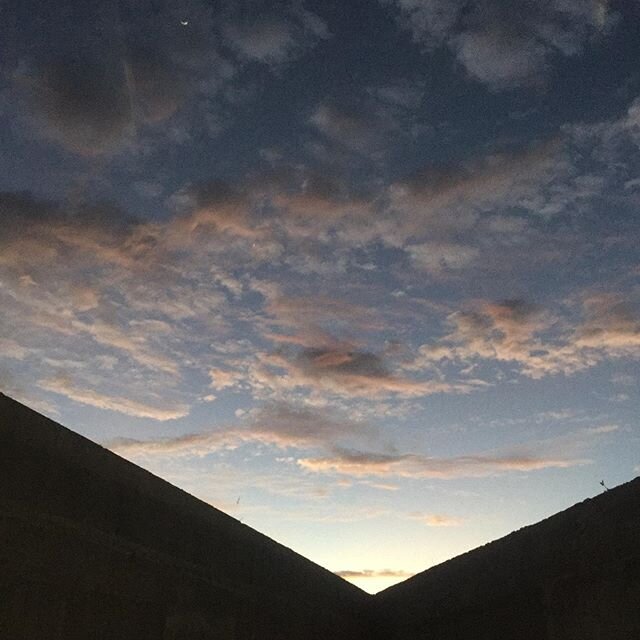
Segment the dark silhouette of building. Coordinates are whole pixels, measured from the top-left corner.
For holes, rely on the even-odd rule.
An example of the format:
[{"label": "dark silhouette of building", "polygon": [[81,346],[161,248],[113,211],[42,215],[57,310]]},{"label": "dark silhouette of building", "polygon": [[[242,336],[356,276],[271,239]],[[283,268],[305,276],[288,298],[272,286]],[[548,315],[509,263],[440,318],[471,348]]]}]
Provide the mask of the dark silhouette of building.
[{"label": "dark silhouette of building", "polygon": [[77,434],[0,394],[0,640],[423,640],[632,640],[640,637],[640,479],[605,492],[548,519],[433,568],[373,597],[274,541]]}]

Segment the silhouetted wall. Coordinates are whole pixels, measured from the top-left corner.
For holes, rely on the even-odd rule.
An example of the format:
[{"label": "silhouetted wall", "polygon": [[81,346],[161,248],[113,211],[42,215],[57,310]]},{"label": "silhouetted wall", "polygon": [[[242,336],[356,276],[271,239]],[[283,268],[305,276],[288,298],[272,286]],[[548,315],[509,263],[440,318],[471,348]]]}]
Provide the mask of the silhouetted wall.
[{"label": "silhouetted wall", "polygon": [[411,640],[428,637],[440,640],[466,639],[475,640],[629,640],[640,637],[640,478],[537,523],[437,566],[375,596],[380,610],[384,612],[392,640]]},{"label": "silhouetted wall", "polygon": [[76,639],[150,640],[233,639],[357,639],[369,637],[363,614],[369,596],[354,586],[259,533],[101,447],[0,394],[0,636],[3,640]]},{"label": "silhouetted wall", "polygon": [[640,637],[640,478],[586,501],[548,519],[433,568],[372,597],[288,549],[112,453],[0,394],[0,640],[527,640],[634,640]]}]

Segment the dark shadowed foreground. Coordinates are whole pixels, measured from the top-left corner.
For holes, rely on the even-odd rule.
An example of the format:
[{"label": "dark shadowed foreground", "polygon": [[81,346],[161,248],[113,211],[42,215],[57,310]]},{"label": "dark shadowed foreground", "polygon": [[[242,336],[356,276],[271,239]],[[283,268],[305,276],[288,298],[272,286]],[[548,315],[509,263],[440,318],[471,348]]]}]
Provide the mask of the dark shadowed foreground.
[{"label": "dark shadowed foreground", "polygon": [[5,640],[94,639],[107,640],[361,640],[370,639],[499,640],[629,640],[640,637],[640,478],[545,520],[434,568],[372,597],[288,549],[112,453],[0,394],[0,639]]}]

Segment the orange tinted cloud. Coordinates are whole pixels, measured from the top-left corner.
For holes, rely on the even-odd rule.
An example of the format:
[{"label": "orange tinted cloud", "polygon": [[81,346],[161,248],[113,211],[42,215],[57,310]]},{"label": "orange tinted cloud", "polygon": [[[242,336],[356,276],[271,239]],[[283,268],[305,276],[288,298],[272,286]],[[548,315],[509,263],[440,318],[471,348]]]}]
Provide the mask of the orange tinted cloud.
[{"label": "orange tinted cloud", "polygon": [[561,373],[570,374],[594,366],[606,359],[621,357],[640,357],[640,322],[630,307],[620,301],[619,295],[588,298],[583,305],[584,319],[571,326],[566,320],[538,306],[522,300],[506,300],[499,302],[482,302],[467,310],[457,311],[448,316],[447,321],[454,329],[438,341],[421,346],[414,367],[444,360],[470,361],[476,359],[517,364],[524,375],[535,378]]},{"label": "orange tinted cloud", "polygon": [[[262,357],[263,367],[256,370],[257,381],[266,385],[292,389],[298,387],[305,387],[347,397],[378,397],[392,395],[403,397],[417,397],[440,393],[468,393],[483,385],[479,381],[457,382],[448,382],[440,380],[417,380],[395,374],[389,370],[383,358],[371,352],[357,350],[345,351],[341,349],[309,348],[298,351],[284,350]],[[285,377],[277,370],[286,372]]]},{"label": "orange tinted cloud", "polygon": [[291,448],[304,449],[330,447],[341,439],[356,438],[367,440],[375,430],[361,422],[344,420],[309,409],[291,406],[283,403],[275,403],[264,407],[250,415],[246,422],[240,426],[222,427],[214,430],[189,434],[175,438],[140,440],[129,439],[113,441],[108,446],[119,453],[134,455],[177,455],[202,456],[226,448],[235,448],[248,444],[264,444],[283,449]]},{"label": "orange tinted cloud", "polygon": [[171,406],[155,404],[146,404],[135,400],[129,397],[112,396],[101,393],[94,390],[75,386],[65,378],[58,378],[46,379],[39,381],[38,386],[43,389],[60,395],[79,403],[140,418],[149,418],[160,421],[172,420],[184,417],[189,414],[189,407],[181,404]]},{"label": "orange tinted cloud", "polygon": [[455,527],[460,526],[464,523],[464,519],[457,517],[444,514],[436,514],[428,513],[414,512],[408,515],[409,519],[420,521],[430,527]]},{"label": "orange tinted cloud", "polygon": [[336,575],[345,579],[378,578],[401,578],[403,579],[411,577],[416,574],[402,570],[383,569],[381,570],[371,570],[365,569],[363,570],[341,570],[332,572]]},{"label": "orange tinted cloud", "polygon": [[300,459],[298,463],[303,469],[314,472],[335,473],[354,476],[367,476],[448,479],[495,476],[508,472],[526,472],[550,468],[565,468],[586,464],[587,460],[583,459],[529,455],[508,456],[484,455],[462,456],[450,458],[441,458],[412,454],[377,454],[343,451],[333,457]]}]

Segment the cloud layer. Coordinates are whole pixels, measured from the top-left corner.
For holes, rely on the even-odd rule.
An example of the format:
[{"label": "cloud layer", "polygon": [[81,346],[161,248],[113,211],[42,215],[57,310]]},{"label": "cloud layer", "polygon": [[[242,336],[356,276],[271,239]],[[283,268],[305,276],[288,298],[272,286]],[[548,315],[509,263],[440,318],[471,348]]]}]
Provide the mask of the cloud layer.
[{"label": "cloud layer", "polygon": [[[50,363],[37,379],[85,379],[72,387],[115,399],[134,394],[125,414],[149,418],[153,399],[170,393],[174,416],[186,415],[185,407],[212,395],[249,392],[255,400],[305,399],[313,403],[420,399],[436,394],[467,394],[492,386],[495,377],[471,375],[472,367],[482,362],[535,379],[557,374],[572,375],[606,363],[639,357],[637,291],[629,286],[634,263],[619,262],[619,282],[588,286],[541,302],[525,298],[474,298],[440,301],[420,289],[445,283],[462,291],[470,275],[490,291],[493,280],[507,284],[546,275],[561,264],[578,278],[594,250],[604,265],[609,258],[623,261],[638,230],[629,222],[623,233],[612,229],[604,237],[589,235],[586,227],[604,223],[589,211],[614,188],[623,188],[621,206],[633,206],[632,160],[620,163],[624,151],[638,142],[635,101],[620,118],[588,127],[567,128],[563,138],[516,153],[492,154],[445,171],[427,168],[356,199],[324,185],[308,167],[263,168],[241,181],[206,180],[181,187],[167,200],[173,211],[163,220],[135,220],[119,206],[85,198],[43,199],[27,192],[0,193],[4,224],[0,236],[7,351],[15,361]],[[569,153],[571,147],[587,150],[596,158],[587,172]],[[49,335],[59,336],[56,348],[41,359]],[[185,379],[200,381],[187,389]],[[410,336],[407,326],[421,327]],[[107,403],[113,410],[124,402]]]},{"label": "cloud layer", "polygon": [[446,46],[470,76],[497,90],[542,82],[545,73],[556,58],[578,56],[595,37],[605,34],[613,18],[607,0],[580,0],[570,3],[559,0],[545,0],[538,2],[522,0],[506,3],[496,0],[485,0],[471,4],[463,0],[383,0],[397,7],[402,24],[410,30],[415,40],[427,48]]}]

